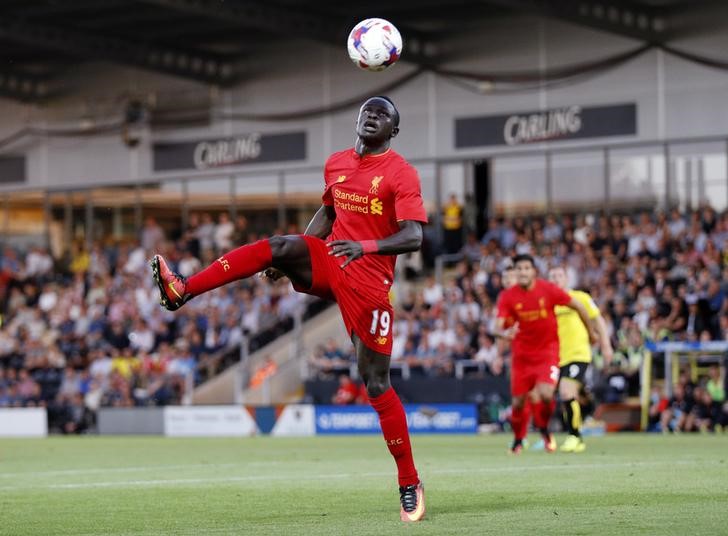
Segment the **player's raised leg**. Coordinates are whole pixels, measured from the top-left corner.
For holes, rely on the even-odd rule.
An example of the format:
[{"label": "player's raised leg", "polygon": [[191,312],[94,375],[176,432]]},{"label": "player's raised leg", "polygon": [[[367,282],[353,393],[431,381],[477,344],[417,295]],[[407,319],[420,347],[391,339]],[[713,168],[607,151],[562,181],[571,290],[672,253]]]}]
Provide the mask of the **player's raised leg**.
[{"label": "player's raised leg", "polygon": [[365,384],[371,405],[378,413],[385,442],[397,466],[401,506],[400,515],[402,521],[413,522],[421,520],[425,514],[424,487],[420,480],[414,463],[404,407],[390,383],[390,356],[378,353],[365,346],[356,334],[352,338],[357,355],[359,373]]},{"label": "player's raised leg", "polygon": [[183,277],[171,270],[165,260],[159,255],[155,255],[151,262],[153,276],[159,288],[161,305],[170,310],[175,310],[194,297],[234,281],[246,278],[271,267],[279,269],[294,281],[306,287],[311,285],[311,265],[309,252],[305,240],[299,235],[276,236],[239,247],[224,254],[209,266],[188,278]]}]

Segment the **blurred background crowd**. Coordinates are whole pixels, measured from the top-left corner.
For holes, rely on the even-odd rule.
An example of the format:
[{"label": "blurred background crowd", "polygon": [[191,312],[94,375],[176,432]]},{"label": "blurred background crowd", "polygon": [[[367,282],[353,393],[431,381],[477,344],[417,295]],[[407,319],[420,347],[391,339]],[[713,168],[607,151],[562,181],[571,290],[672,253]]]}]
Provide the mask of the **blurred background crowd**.
[{"label": "blurred background crowd", "polygon": [[180,404],[196,384],[213,375],[239,357],[237,349],[244,340],[252,351],[291,328],[294,311],[306,304],[303,296],[294,292],[286,282],[271,283],[261,278],[251,278],[206,294],[174,314],[160,308],[148,265],[152,252],[164,251],[180,272],[188,275],[231,247],[237,230],[224,214],[215,225],[209,214],[191,217],[192,226],[176,242],[169,240],[162,228],[150,217],[146,222],[138,242],[110,245],[98,243],[89,251],[78,246],[66,259],[54,259],[43,247],[21,252],[6,246],[0,258],[0,303],[3,311],[0,332],[0,407],[48,406],[51,429],[69,432],[81,431],[93,425],[94,412],[100,407]]},{"label": "blurred background crowd", "polygon": [[[394,327],[393,363],[406,362],[412,373],[429,376],[452,376],[457,362],[469,363],[470,374],[501,376],[508,373],[509,350],[499,345],[492,335],[497,312],[496,302],[503,285],[501,275],[515,253],[531,253],[543,277],[551,266],[565,266],[571,288],[589,291],[606,321],[616,356],[608,365],[597,352],[589,384],[601,401],[620,402],[639,393],[639,372],[648,342],[728,340],[728,213],[719,214],[708,206],[696,211],[614,216],[552,216],[490,220],[484,236],[469,233],[458,253],[453,275],[442,283],[428,275],[422,285],[400,285]],[[345,370],[354,358],[350,348],[332,348],[330,344],[316,349],[310,361],[321,377]],[[725,396],[713,391],[713,400],[721,409],[711,420],[719,421]],[[705,386],[710,378],[702,376],[696,386]],[[665,405],[670,401],[662,397],[656,402]]]},{"label": "blurred background crowd", "polygon": [[[209,214],[191,215],[189,229],[178,237],[169,237],[151,217],[146,221],[138,242],[113,245],[97,243],[89,252],[78,246],[66,259],[54,259],[42,247],[21,251],[5,247],[0,258],[0,300],[4,317],[0,334],[0,406],[48,406],[53,428],[72,433],[93,425],[93,413],[101,406],[161,405],[182,402],[193,386],[236,360],[225,351],[238,348],[243,339],[255,350],[290,328],[295,312],[306,306],[307,298],[294,292],[286,280],[274,283],[253,277],[199,297],[175,314],[160,309],[146,262],[154,251],[166,254],[180,273],[190,275],[235,245],[261,237],[247,231],[244,217],[233,223],[224,212],[215,223]],[[682,340],[691,341],[724,340],[728,337],[728,215],[705,207],[698,211],[618,216],[553,216],[490,220],[484,236],[468,233],[441,282],[421,263],[403,259],[407,272],[394,289],[396,308],[392,363],[405,364],[413,376],[454,376],[457,362],[466,363],[466,374],[501,376],[509,374],[509,350],[492,337],[498,295],[503,288],[502,273],[514,253],[531,253],[543,275],[549,266],[565,265],[571,287],[589,291],[605,317],[617,355],[609,366],[596,354],[592,385],[601,400],[616,402],[639,393],[639,370],[648,341]],[[349,376],[354,359],[351,347],[339,347],[333,340],[313,349],[309,361],[311,377]],[[705,388],[710,378],[704,377],[695,384],[695,403],[682,413],[690,414],[707,392],[720,406],[722,393]],[[345,379],[336,402],[351,403],[361,398],[356,384]],[[660,399],[661,413],[678,402]],[[713,410],[710,426],[724,418]]]}]

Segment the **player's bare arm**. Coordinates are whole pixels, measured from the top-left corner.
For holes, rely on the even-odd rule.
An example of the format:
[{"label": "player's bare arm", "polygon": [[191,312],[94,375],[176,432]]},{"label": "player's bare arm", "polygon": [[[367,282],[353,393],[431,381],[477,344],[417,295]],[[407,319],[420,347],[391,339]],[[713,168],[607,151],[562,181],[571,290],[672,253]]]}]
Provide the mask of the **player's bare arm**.
[{"label": "player's bare arm", "polygon": [[613,350],[606,323],[602,315],[600,313],[593,321],[593,325],[598,335],[602,355],[607,366],[610,364],[613,358]]},{"label": "player's bare arm", "polygon": [[498,338],[508,340],[513,340],[518,332],[518,323],[514,324],[507,329],[505,327],[505,318],[500,317],[496,319],[496,323],[493,335]]},{"label": "player's bare arm", "polygon": [[599,336],[594,327],[590,319],[587,311],[583,304],[578,300],[576,298],[572,298],[570,302],[566,305],[577,312],[582,322],[586,328],[589,334],[590,342],[594,343],[599,340]]},{"label": "player's bare arm", "polygon": [[330,235],[336,218],[336,214],[333,206],[326,205],[322,205],[312,218],[304,232],[305,235],[315,236],[319,238],[324,239]]},{"label": "player's bare arm", "polygon": [[423,236],[422,223],[408,220],[399,222],[400,231],[390,236],[380,240],[364,241],[336,240],[326,244],[331,248],[329,254],[338,257],[348,257],[341,267],[344,268],[351,262],[362,257],[366,254],[396,255],[419,250],[422,244]]}]

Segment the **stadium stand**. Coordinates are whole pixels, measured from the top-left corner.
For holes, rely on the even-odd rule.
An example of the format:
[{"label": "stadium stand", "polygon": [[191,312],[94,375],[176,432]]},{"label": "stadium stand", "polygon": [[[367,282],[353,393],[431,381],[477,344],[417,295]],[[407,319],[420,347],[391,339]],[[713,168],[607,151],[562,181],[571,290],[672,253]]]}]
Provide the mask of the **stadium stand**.
[{"label": "stadium stand", "polygon": [[[0,407],[47,406],[50,426],[53,431],[80,432],[93,425],[95,411],[102,406],[118,407],[178,404],[186,399],[195,384],[219,372],[240,356],[237,350],[245,337],[249,349],[258,349],[291,328],[294,311],[307,300],[284,282],[273,284],[257,277],[219,290],[193,302],[176,316],[158,307],[147,264],[152,249],[164,243],[164,233],[150,217],[142,230],[140,243],[112,245],[95,244],[89,253],[79,246],[67,259],[53,259],[47,251],[38,247],[22,253],[5,247],[0,258],[0,301],[4,318],[0,332]],[[200,261],[192,252],[205,257],[216,251],[213,239],[207,254],[204,239],[196,246],[190,242],[177,260],[180,270],[192,270]],[[219,228],[230,223],[224,219],[210,230],[210,237],[228,235]],[[218,247],[229,245],[223,240],[217,240]]]},{"label": "stadium stand", "polygon": [[[145,263],[152,249],[166,241],[165,232],[149,217],[137,243],[113,245],[95,244],[89,252],[78,246],[66,259],[53,259],[45,249],[36,247],[22,253],[8,247],[2,252],[0,282],[4,321],[0,336],[0,406],[48,406],[52,429],[70,432],[82,431],[93,425],[93,414],[101,406],[163,405],[183,402],[193,385],[216,374],[238,358],[237,348],[245,335],[255,350],[290,328],[295,309],[306,299],[285,283],[272,284],[255,277],[193,301],[175,316],[158,308]],[[495,304],[501,288],[500,274],[515,252],[533,253],[542,272],[554,263],[566,266],[572,287],[589,290],[605,316],[618,354],[609,368],[597,356],[593,388],[601,401],[616,403],[639,393],[639,369],[647,342],[714,340],[728,337],[728,292],[722,255],[728,235],[728,216],[706,207],[696,212],[630,216],[554,216],[490,220],[487,232],[478,240],[471,234],[460,251],[461,259],[443,284],[430,275],[419,285],[403,284],[398,287],[398,311],[394,328],[393,371],[403,377],[501,377],[508,374],[508,355],[501,355],[491,334],[495,316]],[[190,219],[202,222],[182,236],[183,251],[174,259],[180,272],[190,273],[229,244],[235,228],[225,217],[216,225],[208,214]],[[325,378],[356,373],[350,347],[340,348],[330,340],[313,352],[309,362],[312,377]],[[719,393],[713,388],[714,408],[672,428],[705,428],[708,414],[712,415],[708,427],[725,424]],[[681,404],[676,392],[669,401],[660,395],[651,414],[653,427],[675,420],[666,413]],[[700,389],[688,405],[688,415],[703,397]]]}]

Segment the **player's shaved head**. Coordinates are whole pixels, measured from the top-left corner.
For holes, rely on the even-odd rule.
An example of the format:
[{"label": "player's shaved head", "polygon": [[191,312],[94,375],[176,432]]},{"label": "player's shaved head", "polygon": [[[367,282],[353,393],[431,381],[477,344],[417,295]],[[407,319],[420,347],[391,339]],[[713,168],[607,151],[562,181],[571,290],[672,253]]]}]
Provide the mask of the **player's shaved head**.
[{"label": "player's shaved head", "polygon": [[389,97],[385,96],[375,96],[368,99],[363,103],[362,108],[370,103],[377,102],[381,104],[386,103],[391,110],[392,114],[392,120],[395,127],[399,127],[400,116],[398,111],[393,101]]}]

